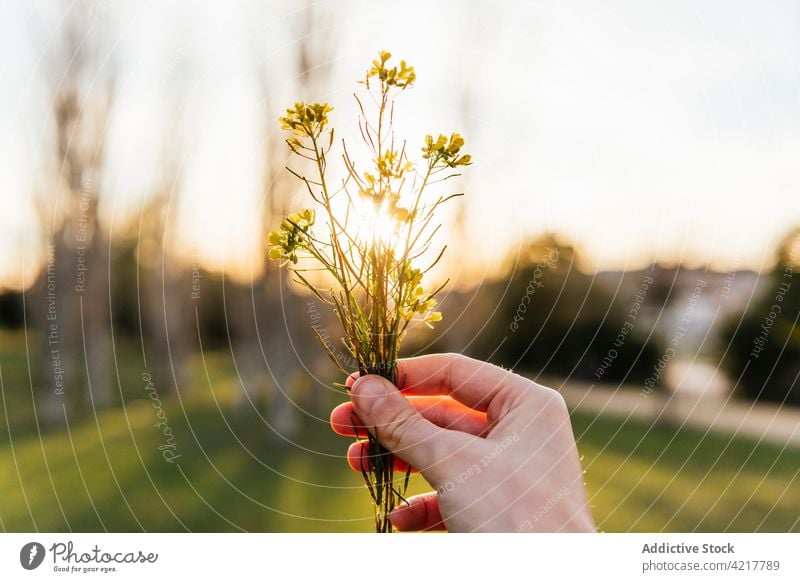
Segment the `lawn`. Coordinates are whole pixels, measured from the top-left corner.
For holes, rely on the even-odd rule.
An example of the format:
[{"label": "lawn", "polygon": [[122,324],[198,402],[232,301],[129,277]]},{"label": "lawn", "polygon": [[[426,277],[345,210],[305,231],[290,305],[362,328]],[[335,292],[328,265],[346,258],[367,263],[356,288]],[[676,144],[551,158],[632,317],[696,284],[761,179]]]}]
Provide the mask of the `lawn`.
[{"label": "lawn", "polygon": [[573,426],[582,456],[592,508],[600,530],[613,532],[688,531],[709,532],[800,531],[800,450],[761,443],[748,439],[662,425],[651,425],[622,419],[573,414]]},{"label": "lawn", "polygon": [[[176,462],[166,462],[159,451],[164,435],[154,427],[156,412],[150,401],[139,397],[126,398],[126,406],[76,418],[67,429],[39,429],[25,420],[33,418],[24,349],[18,339],[4,334],[1,360],[3,385],[0,444],[0,527],[6,531],[187,531],[370,531],[370,504],[359,475],[347,470],[341,457],[349,441],[330,432],[324,418],[333,401],[321,403],[318,418],[306,417],[293,444],[277,437],[254,410],[243,411],[234,404],[237,387],[229,358],[218,352],[196,357],[195,365],[209,370],[208,380],[186,394],[165,399],[162,404],[175,437]],[[574,413],[573,420],[596,520],[603,531],[800,531],[800,488],[795,486],[800,468],[800,451],[724,436]],[[411,484],[414,492],[425,490],[425,483],[416,477]]]}]

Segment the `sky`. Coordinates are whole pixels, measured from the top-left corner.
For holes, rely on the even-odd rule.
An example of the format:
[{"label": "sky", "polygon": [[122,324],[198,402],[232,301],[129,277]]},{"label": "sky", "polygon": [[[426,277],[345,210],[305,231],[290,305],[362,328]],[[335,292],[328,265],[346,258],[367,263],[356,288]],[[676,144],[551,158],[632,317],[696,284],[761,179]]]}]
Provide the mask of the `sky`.
[{"label": "sky", "polygon": [[[105,0],[60,3],[3,0],[0,10],[0,202],[0,286],[29,283],[41,264],[43,228],[36,208],[57,208],[58,189],[53,186],[53,122],[49,104],[71,50],[62,42],[69,18],[84,16],[83,39],[93,55],[84,80],[85,96],[96,100],[109,79],[115,88],[104,133],[105,161],[98,188],[104,224],[116,231],[136,221],[144,204],[157,193],[167,193],[176,220],[170,237],[176,249],[209,267],[245,276],[258,270],[264,259],[260,225],[267,146],[280,133],[275,118],[293,100],[326,100],[336,106],[331,120],[348,143],[356,143],[354,84],[378,50],[385,48],[416,66],[418,85],[398,102],[396,132],[417,144],[425,133],[461,131],[475,160],[457,187],[464,190],[464,221],[448,226],[453,258],[462,266],[485,269],[545,230],[558,231],[582,247],[587,267],[601,269],[637,268],[654,260],[710,265],[717,269],[769,267],[775,245],[800,219],[800,7],[796,2],[721,1],[429,2],[346,1],[342,2],[200,2]],[[313,47],[314,81],[309,88],[299,82],[296,52],[299,40],[307,36]],[[311,10],[310,31],[303,11]]]}]

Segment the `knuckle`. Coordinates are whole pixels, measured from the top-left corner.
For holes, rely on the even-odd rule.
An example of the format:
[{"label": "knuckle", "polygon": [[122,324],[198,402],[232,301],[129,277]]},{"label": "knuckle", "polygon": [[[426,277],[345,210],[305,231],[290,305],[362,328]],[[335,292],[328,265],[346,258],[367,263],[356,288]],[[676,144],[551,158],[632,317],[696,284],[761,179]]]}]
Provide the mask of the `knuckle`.
[{"label": "knuckle", "polygon": [[542,402],[541,407],[545,407],[554,412],[567,413],[568,409],[567,408],[566,402],[562,394],[557,391],[550,388],[543,387],[541,395]]},{"label": "knuckle", "polygon": [[406,447],[414,445],[413,438],[413,433],[421,418],[417,412],[413,410],[403,410],[396,418],[382,427],[383,438],[389,448],[401,446]]},{"label": "knuckle", "polygon": [[532,413],[539,415],[543,414],[553,417],[558,417],[569,416],[568,408],[563,396],[558,391],[540,385],[536,385],[533,390],[526,393],[521,400],[521,406]]},{"label": "knuckle", "polygon": [[449,386],[454,387],[454,372],[460,368],[463,368],[468,362],[469,358],[463,354],[459,353],[451,353],[447,354],[445,376],[446,382]]},{"label": "knuckle", "polygon": [[455,352],[450,352],[445,355],[445,360],[449,368],[457,367],[466,363],[470,359],[465,355],[461,353]]}]

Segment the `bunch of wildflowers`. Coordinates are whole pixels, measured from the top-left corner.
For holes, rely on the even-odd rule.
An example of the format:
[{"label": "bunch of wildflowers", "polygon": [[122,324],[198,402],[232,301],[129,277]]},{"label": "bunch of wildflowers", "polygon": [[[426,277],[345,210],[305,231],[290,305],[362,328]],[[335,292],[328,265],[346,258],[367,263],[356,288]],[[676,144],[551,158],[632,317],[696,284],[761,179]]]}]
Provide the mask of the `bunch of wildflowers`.
[{"label": "bunch of wildflowers", "polygon": [[[334,129],[329,126],[329,104],[296,102],[279,120],[282,128],[292,133],[285,141],[293,154],[314,168],[310,176],[289,169],[304,185],[315,207],[290,214],[269,237],[269,258],[285,262],[298,283],[332,307],[343,328],[343,342],[362,375],[379,374],[397,385],[397,361],[402,340],[414,321],[430,325],[442,319],[437,309],[437,296],[447,283],[431,289],[425,285],[426,274],[439,262],[446,248],[433,251],[433,240],[440,227],[434,217],[441,204],[460,194],[430,196],[429,191],[434,185],[458,175],[455,169],[471,164],[470,155],[461,153],[465,140],[458,134],[425,137],[419,165],[414,163],[406,152],[406,142],[397,143],[393,131],[394,99],[415,84],[417,74],[405,61],[390,66],[391,53],[382,50],[361,82],[375,110],[369,116],[360,97],[355,96],[360,112],[358,123],[363,140],[371,154],[371,170],[359,172],[343,141],[341,157],[347,176],[336,189],[327,179],[327,168],[334,141]],[[375,506],[375,523],[377,532],[391,532],[389,513],[403,499],[410,474],[395,482],[393,454],[381,446],[374,435],[366,434],[370,462],[361,469]],[[321,345],[338,365],[329,343],[318,336]],[[317,275],[320,271],[327,276],[322,283]]]}]

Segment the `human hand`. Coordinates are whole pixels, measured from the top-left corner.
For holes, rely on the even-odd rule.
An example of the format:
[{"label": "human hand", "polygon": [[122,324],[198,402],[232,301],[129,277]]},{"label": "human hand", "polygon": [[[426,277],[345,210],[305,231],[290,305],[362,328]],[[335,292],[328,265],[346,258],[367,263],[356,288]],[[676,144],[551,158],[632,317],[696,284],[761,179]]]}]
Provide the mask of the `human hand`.
[{"label": "human hand", "polygon": [[[457,354],[438,354],[398,361],[398,374],[403,391],[377,375],[348,380],[352,401],[336,407],[331,415],[331,425],[337,433],[353,437],[365,429],[378,436],[380,443],[399,457],[397,469],[413,466],[437,491],[413,497],[392,512],[391,523],[400,531],[446,529],[452,532],[492,531],[539,531],[584,532],[595,531],[584,488],[582,472],[566,406],[559,393],[496,366]],[[366,445],[358,441],[348,448],[348,463],[355,471],[368,462]]]}]

